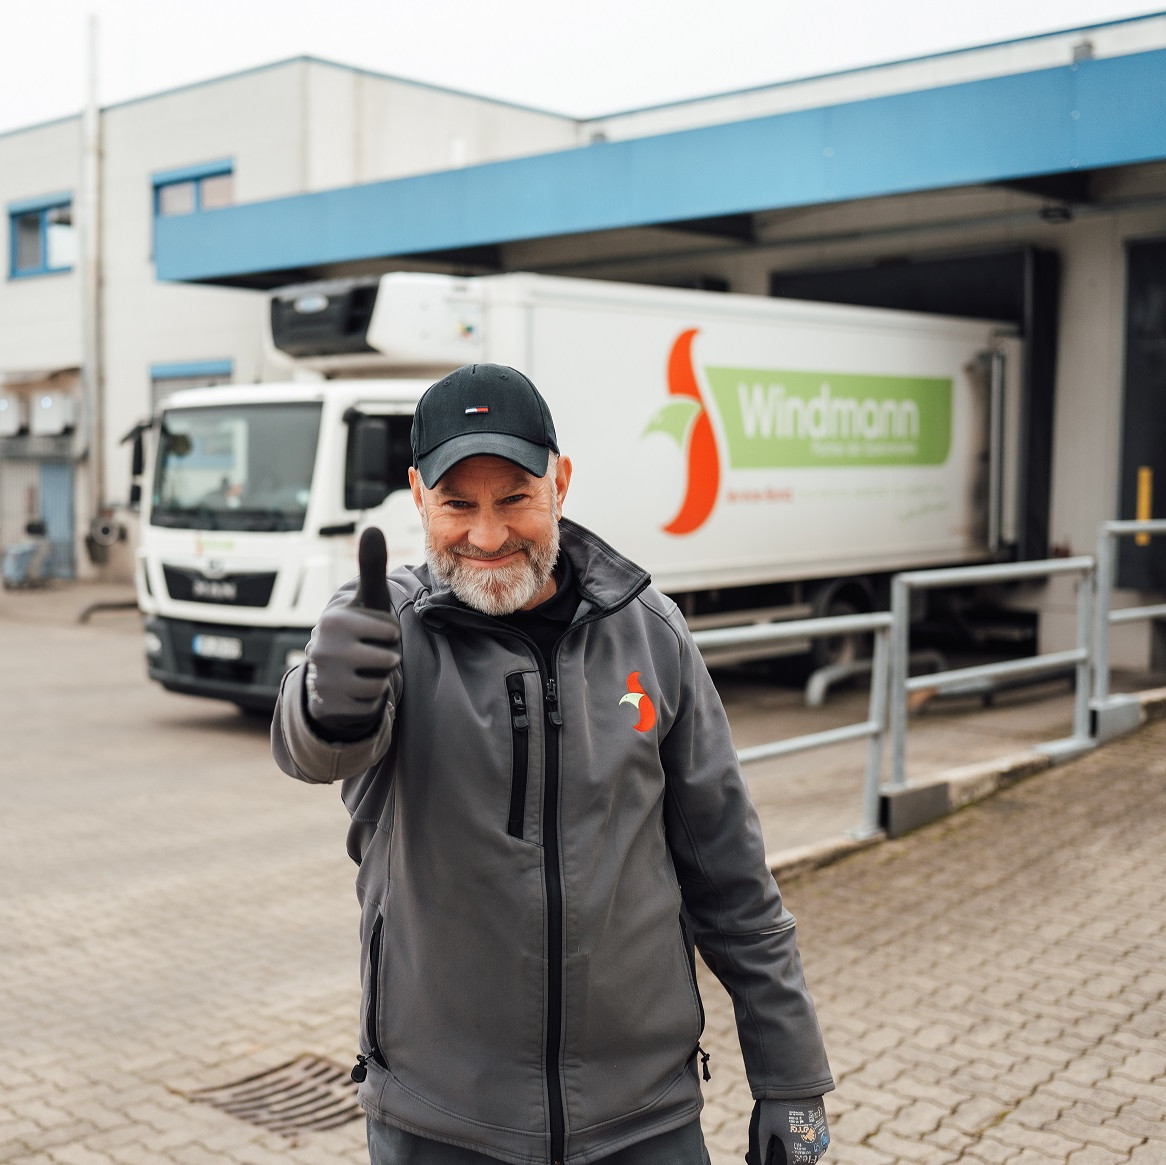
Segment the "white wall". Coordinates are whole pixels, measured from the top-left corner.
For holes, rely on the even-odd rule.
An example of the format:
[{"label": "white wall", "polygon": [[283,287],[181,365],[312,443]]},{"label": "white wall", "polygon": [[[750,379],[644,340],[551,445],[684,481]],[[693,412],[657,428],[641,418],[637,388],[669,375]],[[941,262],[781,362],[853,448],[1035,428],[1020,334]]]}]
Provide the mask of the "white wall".
[{"label": "white wall", "polygon": [[299,191],[303,184],[302,67],[294,65],[258,71],[113,108],[104,114],[103,224],[106,421],[105,433],[107,500],[123,503],[129,491],[129,456],[119,439],[151,411],[151,365],[213,360],[232,360],[237,381],[256,378],[264,297],[254,292],[157,282],[153,262],[153,174],[228,158],[234,165],[235,201],[275,197]]},{"label": "white wall", "polygon": [[318,189],[407,176],[573,147],[579,142],[580,124],[571,119],[388,78],[342,69],[318,61],[307,64],[309,162],[306,189]]},{"label": "white wall", "polygon": [[80,306],[81,289],[76,270],[11,280],[10,232],[7,207],[12,203],[69,191],[77,204],[81,167],[80,117],[50,124],[35,132],[0,134],[0,210],[3,214],[0,258],[0,370],[27,370],[78,366],[81,358]]}]

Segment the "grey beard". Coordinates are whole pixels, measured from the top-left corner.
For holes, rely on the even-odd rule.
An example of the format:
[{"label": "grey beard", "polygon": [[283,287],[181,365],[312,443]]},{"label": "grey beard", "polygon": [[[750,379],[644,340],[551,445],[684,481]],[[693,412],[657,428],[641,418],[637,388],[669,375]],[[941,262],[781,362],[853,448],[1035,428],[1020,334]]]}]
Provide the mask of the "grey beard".
[{"label": "grey beard", "polygon": [[[543,543],[520,540],[509,542],[491,555],[469,545],[464,545],[440,552],[432,546],[427,528],[425,534],[425,547],[427,563],[434,574],[445,581],[458,599],[470,607],[490,616],[509,615],[526,606],[543,588],[551,577],[559,552],[559,528],[556,520],[549,538]],[[467,565],[463,558],[467,553],[480,558],[502,557],[517,550],[523,551],[525,558],[502,568],[486,570]]]}]

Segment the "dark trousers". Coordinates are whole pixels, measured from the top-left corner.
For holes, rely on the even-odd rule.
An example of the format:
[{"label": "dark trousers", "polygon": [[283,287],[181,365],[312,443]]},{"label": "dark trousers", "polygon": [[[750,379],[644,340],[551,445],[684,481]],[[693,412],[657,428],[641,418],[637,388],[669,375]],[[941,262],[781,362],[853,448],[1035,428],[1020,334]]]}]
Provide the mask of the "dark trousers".
[{"label": "dark trousers", "polygon": [[[467,1149],[419,1137],[369,1117],[367,1121],[368,1145],[371,1165],[498,1165],[498,1159]],[[604,1158],[594,1165],[710,1165],[699,1122],[694,1121],[684,1127],[637,1143]]]}]

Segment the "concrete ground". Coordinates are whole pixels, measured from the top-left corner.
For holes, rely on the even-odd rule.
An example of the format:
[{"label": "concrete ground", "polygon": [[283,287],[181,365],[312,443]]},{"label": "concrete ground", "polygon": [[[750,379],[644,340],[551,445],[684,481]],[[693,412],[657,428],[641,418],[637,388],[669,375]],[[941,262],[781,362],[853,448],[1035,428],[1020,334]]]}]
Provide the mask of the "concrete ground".
[{"label": "concrete ground", "polygon": [[[168,695],[145,681],[136,613],[113,609],[76,621],[90,603],[128,599],[125,589],[75,585],[40,594],[0,593],[0,795],[0,1161],[6,1164],[363,1162],[361,1124],[283,1136],[190,1098],[191,1092],[232,1083],[311,1053],[348,1068],[354,1043],[358,992],[353,869],[342,848],[346,820],[335,790],[307,788],[278,775],[268,757],[265,727],[222,705]],[[896,1162],[1166,1163],[1166,845],[1166,725],[1157,723],[1070,764],[1047,771],[933,826],[782,883],[800,926],[800,941],[839,1084],[826,1101],[839,1165],[889,1165]],[[755,766],[749,773],[772,853],[844,830],[861,817],[861,745]],[[1012,751],[1066,733],[1069,695],[1054,685],[982,710],[976,701],[946,702],[911,722],[912,774]],[[704,975],[711,1069],[704,1123],[714,1165],[741,1160],[750,1101],[724,992]],[[845,693],[821,710],[800,709],[795,694],[725,676],[722,686],[740,745],[862,716],[862,695]]]}]

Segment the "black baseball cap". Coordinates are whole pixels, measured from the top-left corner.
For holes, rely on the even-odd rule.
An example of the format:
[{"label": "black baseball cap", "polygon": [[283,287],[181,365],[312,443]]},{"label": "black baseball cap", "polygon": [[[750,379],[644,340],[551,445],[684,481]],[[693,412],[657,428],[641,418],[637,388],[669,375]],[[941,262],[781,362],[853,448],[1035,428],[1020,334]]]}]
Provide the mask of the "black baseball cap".
[{"label": "black baseball cap", "polygon": [[486,453],[508,459],[538,478],[546,474],[550,451],[559,452],[555,430],[547,404],[527,376],[508,366],[486,363],[461,366],[429,387],[416,406],[411,433],[412,459],[427,488],[433,488],[441,477],[460,460]]}]

